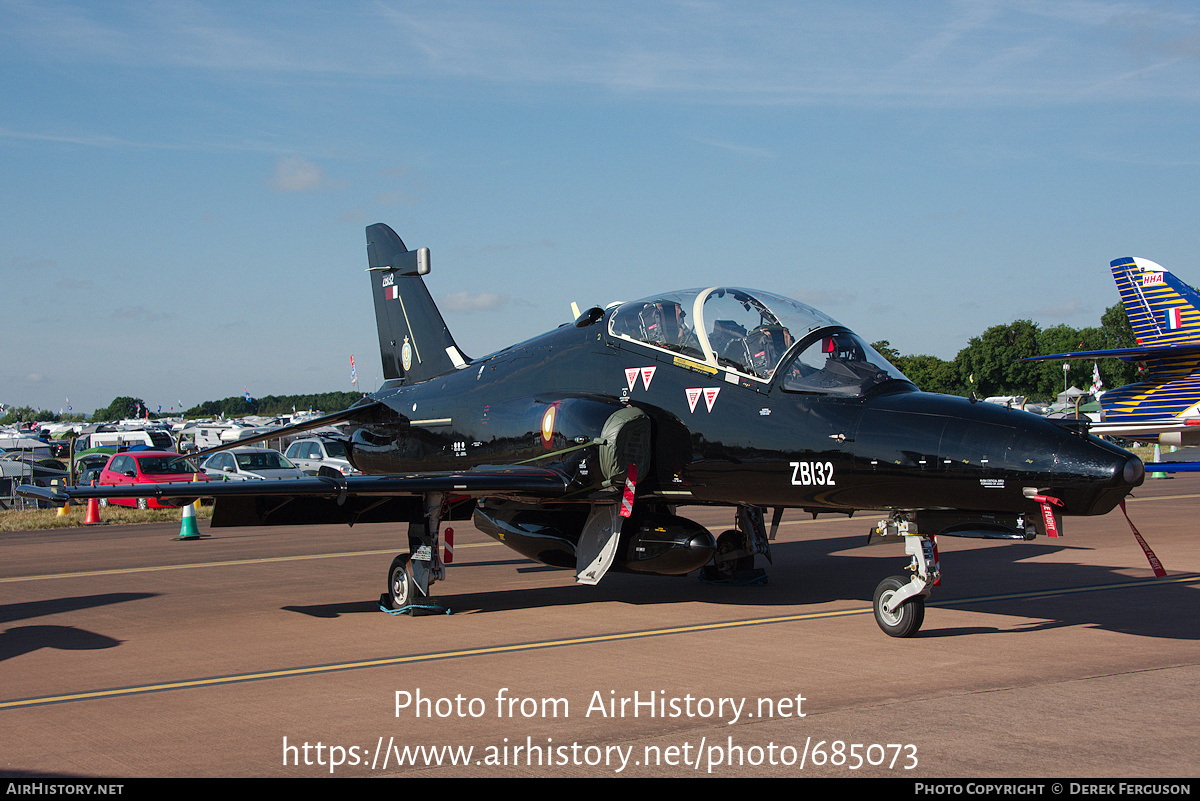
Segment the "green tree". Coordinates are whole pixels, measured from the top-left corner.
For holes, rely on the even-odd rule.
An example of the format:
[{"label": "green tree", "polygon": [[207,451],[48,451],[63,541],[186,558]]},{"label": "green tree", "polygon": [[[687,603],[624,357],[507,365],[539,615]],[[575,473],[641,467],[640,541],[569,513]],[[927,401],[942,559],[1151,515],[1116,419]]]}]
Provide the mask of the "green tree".
[{"label": "green tree", "polygon": [[881,340],[870,344],[870,346],[880,353],[886,359],[895,366],[898,359],[902,358],[901,353],[890,345],[890,341],[886,340]]},{"label": "green tree", "polygon": [[49,410],[36,410],[28,406],[12,408],[0,419],[0,425],[13,425],[24,422],[41,422],[56,421],[59,416]]},{"label": "green tree", "polygon": [[[1075,359],[1067,361],[1051,361],[1038,363],[1040,376],[1029,394],[1039,397],[1052,398],[1072,384],[1087,389],[1092,383],[1093,359]],[[1098,329],[1076,329],[1067,325],[1059,325],[1041,331],[1039,338],[1039,354],[1065,353],[1099,349]],[[1064,373],[1064,364],[1068,368]]]},{"label": "green tree", "polygon": [[267,396],[247,402],[243,396],[233,396],[221,400],[207,401],[187,410],[183,416],[189,418],[216,417],[223,415],[227,417],[240,417],[248,415],[278,416],[292,413],[293,409],[299,411],[314,409],[329,413],[343,410],[362,398],[362,393],[354,392],[330,392],[315,394],[280,396]]},{"label": "green tree", "polygon": [[[1101,317],[1101,327],[1103,348],[1108,349],[1131,348],[1137,346],[1137,341],[1123,304],[1118,303],[1108,308]],[[1102,361],[1100,365],[1102,377],[1107,388],[1113,388],[1141,380],[1138,370],[1138,362],[1110,358]]]},{"label": "green tree", "polygon": [[894,363],[907,377],[923,391],[939,393],[964,395],[969,392],[958,373],[955,363],[929,355],[916,355],[914,356],[900,356]]},{"label": "green tree", "polygon": [[92,419],[98,421],[115,421],[140,416],[144,407],[143,399],[123,396],[114,399],[109,406],[95,411]]},{"label": "green tree", "polygon": [[957,354],[955,363],[960,379],[965,380],[967,391],[974,391],[978,397],[1029,394],[1037,387],[1042,369],[1041,363],[1024,363],[1019,360],[1040,354],[1038,341],[1039,327],[1030,320],[1017,320],[1010,324],[993,326],[980,335],[969,340],[968,346]]}]

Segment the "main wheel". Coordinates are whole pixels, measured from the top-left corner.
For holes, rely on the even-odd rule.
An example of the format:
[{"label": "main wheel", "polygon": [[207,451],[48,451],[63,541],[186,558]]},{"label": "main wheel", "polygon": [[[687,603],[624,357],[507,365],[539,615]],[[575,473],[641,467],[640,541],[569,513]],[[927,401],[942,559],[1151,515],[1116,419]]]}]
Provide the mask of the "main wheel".
[{"label": "main wheel", "polygon": [[412,602],[414,585],[409,570],[410,554],[399,554],[392,562],[388,572],[388,595],[392,609],[401,609],[407,606]]},{"label": "main wheel", "polygon": [[924,617],[924,597],[919,595],[907,599],[893,612],[886,611],[884,606],[909,581],[903,576],[893,576],[883,580],[876,588],[873,600],[875,618],[880,628],[889,636],[901,638],[913,636],[920,628]]},{"label": "main wheel", "polygon": [[731,579],[737,571],[754,569],[754,554],[732,558],[730,555],[746,547],[746,536],[739,530],[727,530],[717,538],[714,562],[718,572],[723,579]]}]

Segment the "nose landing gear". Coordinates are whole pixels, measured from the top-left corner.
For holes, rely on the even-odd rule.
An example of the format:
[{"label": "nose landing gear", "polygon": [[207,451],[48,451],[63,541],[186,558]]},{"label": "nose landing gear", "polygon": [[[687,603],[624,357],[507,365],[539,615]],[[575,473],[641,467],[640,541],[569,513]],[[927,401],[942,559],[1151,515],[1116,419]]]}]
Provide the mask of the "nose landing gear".
[{"label": "nose landing gear", "polygon": [[904,535],[906,552],[912,557],[909,568],[913,573],[912,577],[892,576],[880,582],[873,595],[874,616],[879,627],[890,636],[901,638],[913,636],[920,628],[924,620],[925,598],[930,594],[930,589],[941,578],[934,535],[922,536],[914,530],[910,521],[894,515],[892,519],[880,521],[874,533],[882,535]]}]

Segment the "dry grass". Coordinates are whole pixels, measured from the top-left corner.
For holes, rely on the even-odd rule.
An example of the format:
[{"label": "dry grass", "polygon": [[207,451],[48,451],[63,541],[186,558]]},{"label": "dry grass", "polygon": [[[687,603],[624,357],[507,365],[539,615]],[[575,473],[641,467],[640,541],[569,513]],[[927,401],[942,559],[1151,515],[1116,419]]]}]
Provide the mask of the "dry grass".
[{"label": "dry grass", "polygon": [[[78,527],[82,526],[86,517],[86,504],[71,505],[67,514],[59,516],[57,509],[24,510],[12,510],[0,511],[0,532],[26,531]],[[169,522],[181,521],[182,509],[144,509],[110,506],[100,509],[100,519],[103,523],[120,525]],[[200,506],[197,512],[197,518],[211,518],[213,506]]]}]

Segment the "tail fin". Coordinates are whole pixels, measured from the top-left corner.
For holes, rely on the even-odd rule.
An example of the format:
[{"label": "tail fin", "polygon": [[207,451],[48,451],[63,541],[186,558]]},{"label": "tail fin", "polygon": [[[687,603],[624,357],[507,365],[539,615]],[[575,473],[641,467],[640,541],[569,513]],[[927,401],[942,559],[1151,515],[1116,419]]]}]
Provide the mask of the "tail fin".
[{"label": "tail fin", "polygon": [[429,250],[425,248],[410,252],[395,232],[385,224],[374,224],[366,228],[368,257],[384,376],[388,380],[401,379],[410,385],[465,366],[469,361],[458,349],[421,277],[429,272]]},{"label": "tail fin", "polygon": [[1150,346],[1173,345],[1200,341],[1200,293],[1154,262],[1142,258],[1129,257],[1111,261],[1111,268],[1126,311],[1139,345]]}]

